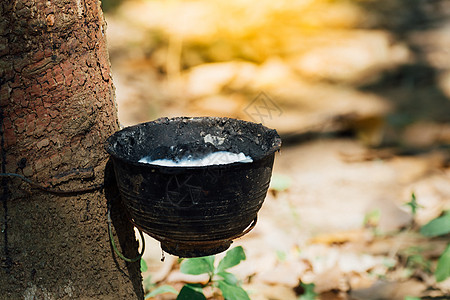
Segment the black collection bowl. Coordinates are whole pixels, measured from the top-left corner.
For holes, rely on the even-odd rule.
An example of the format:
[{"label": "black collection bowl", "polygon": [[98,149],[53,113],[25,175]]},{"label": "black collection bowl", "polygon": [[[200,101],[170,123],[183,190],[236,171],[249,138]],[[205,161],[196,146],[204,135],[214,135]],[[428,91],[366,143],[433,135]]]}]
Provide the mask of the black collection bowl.
[{"label": "black collection bowl", "polygon": [[[256,222],[257,214],[263,203],[269,186],[275,154],[280,148],[281,140],[276,131],[259,124],[229,118],[207,117],[178,117],[176,118],[162,118],[122,129],[108,138],[106,148],[112,159],[118,185],[122,199],[134,225],[159,241],[164,251],[182,257],[195,257],[215,254],[227,250],[234,239],[243,235],[252,229]],[[141,158],[148,156],[152,159],[180,159],[187,156],[195,158],[217,151],[241,152],[253,159],[250,163],[237,162],[226,164],[214,164],[203,166],[162,166],[139,162]]]}]

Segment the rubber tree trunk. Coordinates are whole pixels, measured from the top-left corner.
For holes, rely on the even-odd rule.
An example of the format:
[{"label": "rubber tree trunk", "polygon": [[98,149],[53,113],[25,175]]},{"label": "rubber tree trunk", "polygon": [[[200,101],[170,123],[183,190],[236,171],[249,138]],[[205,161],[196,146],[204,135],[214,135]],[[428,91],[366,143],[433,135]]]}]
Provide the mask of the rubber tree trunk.
[{"label": "rubber tree trunk", "polygon": [[[84,189],[97,184],[102,184],[109,173],[105,169],[108,157],[103,148],[104,140],[119,128],[105,40],[105,25],[99,0],[16,0],[0,2],[0,93],[1,173],[18,173],[42,184],[65,190]],[[113,230],[124,254],[130,257],[136,257],[138,246],[132,226],[122,214],[115,187],[107,182],[104,190],[66,195],[52,194],[33,188],[17,178],[0,177],[0,230],[0,299],[59,299],[63,298],[90,299],[142,299],[143,295],[139,263],[126,263],[114,255],[108,238],[107,215],[107,201],[113,201]]]}]

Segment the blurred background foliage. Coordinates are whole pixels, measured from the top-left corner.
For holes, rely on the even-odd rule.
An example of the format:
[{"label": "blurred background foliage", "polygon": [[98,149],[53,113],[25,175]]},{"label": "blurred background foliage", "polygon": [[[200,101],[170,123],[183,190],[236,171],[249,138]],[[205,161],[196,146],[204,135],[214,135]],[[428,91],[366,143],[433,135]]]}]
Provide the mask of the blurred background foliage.
[{"label": "blurred background foliage", "polygon": [[[241,240],[249,257],[238,272],[245,289],[253,289],[252,299],[296,299],[309,281],[313,282],[322,299],[403,299],[425,295],[430,299],[443,299],[450,294],[450,280],[436,284],[432,273],[448,242],[448,235],[437,239],[425,239],[418,235],[418,229],[450,209],[450,154],[450,1],[445,0],[174,0],[102,0],[108,26],[107,35],[120,122],[125,126],[164,117],[179,116],[224,116],[259,122],[278,130],[283,140],[282,155],[277,156],[273,184],[262,209],[259,223],[252,234]],[[159,266],[159,247],[157,251],[144,257],[150,261],[146,279],[153,286],[170,282],[179,290],[184,282],[198,282],[180,274],[177,262],[168,257],[164,266]],[[405,206],[414,190],[420,209],[412,215]],[[422,250],[411,253],[420,243]],[[329,298],[324,294],[334,291]]]},{"label": "blurred background foliage", "polygon": [[394,144],[410,144],[427,146],[432,141],[409,141],[409,132],[417,130],[417,126],[411,129],[409,125],[420,122],[440,140],[449,140],[448,128],[442,124],[450,121],[450,63],[448,58],[449,30],[448,15],[449,1],[412,0],[408,1],[341,0],[219,1],[160,1],[102,0],[109,26],[108,35],[113,72],[122,74],[115,77],[118,90],[118,100],[124,125],[170,115],[221,115],[249,119],[244,110],[262,90],[283,110],[283,118],[269,120],[268,125],[279,129],[286,138],[311,132],[335,130],[354,132],[369,145]]}]

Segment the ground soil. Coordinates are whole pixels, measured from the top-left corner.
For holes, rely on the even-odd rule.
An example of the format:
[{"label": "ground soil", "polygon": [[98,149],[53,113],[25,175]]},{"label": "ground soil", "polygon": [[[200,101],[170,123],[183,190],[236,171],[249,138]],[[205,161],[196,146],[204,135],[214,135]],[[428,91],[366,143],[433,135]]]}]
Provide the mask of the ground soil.
[{"label": "ground soil", "polygon": [[[181,116],[228,116],[261,123],[279,131],[283,141],[281,152],[276,155],[273,178],[286,184],[283,190],[271,189],[260,212],[258,224],[254,230],[233,245],[243,245],[248,259],[233,270],[254,299],[297,299],[300,282],[313,282],[322,299],[402,299],[406,296],[450,297],[449,280],[439,284],[422,267],[406,265],[413,249],[421,248],[420,255],[434,267],[449,238],[426,239],[417,233],[418,228],[450,207],[450,175],[448,146],[450,142],[450,66],[448,58],[450,5],[445,1],[414,1],[415,6],[399,1],[384,3],[373,1],[316,1],[302,6],[296,0],[275,9],[268,3],[258,3],[258,10],[231,1],[226,4],[200,5],[194,1],[173,2],[171,6],[158,1],[147,2],[133,1],[125,2],[107,15],[109,44],[121,123],[126,126],[162,117]],[[184,282],[201,282],[202,278],[193,278],[180,273],[176,258],[168,255],[162,264],[160,245],[148,237],[145,258],[150,269],[143,275],[156,285],[169,284],[179,289]],[[413,191],[421,208],[414,217],[407,205]],[[223,28],[217,20],[230,20]],[[169,294],[159,299],[174,299]],[[337,13],[323,15],[321,11]]]}]

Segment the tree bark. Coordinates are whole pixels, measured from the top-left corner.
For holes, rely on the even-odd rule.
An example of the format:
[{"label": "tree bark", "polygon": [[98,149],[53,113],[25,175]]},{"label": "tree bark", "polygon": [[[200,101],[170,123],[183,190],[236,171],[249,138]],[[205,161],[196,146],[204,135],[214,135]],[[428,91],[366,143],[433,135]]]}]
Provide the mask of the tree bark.
[{"label": "tree bark", "polygon": [[[1,173],[17,173],[39,183],[64,190],[84,189],[105,182],[105,176],[112,182],[103,145],[107,137],[119,129],[105,36],[105,25],[99,0],[16,0],[0,2],[0,133]],[[107,222],[107,200],[113,201],[113,224],[123,253],[130,257],[136,257],[138,248],[132,225],[121,212],[120,202],[116,199],[118,193],[114,186],[107,183],[104,190],[64,195],[48,193],[31,187],[19,179],[0,177],[0,247],[0,299],[62,299],[66,298],[89,299],[142,299],[143,295],[139,263],[126,263],[115,256],[109,242]]]}]

